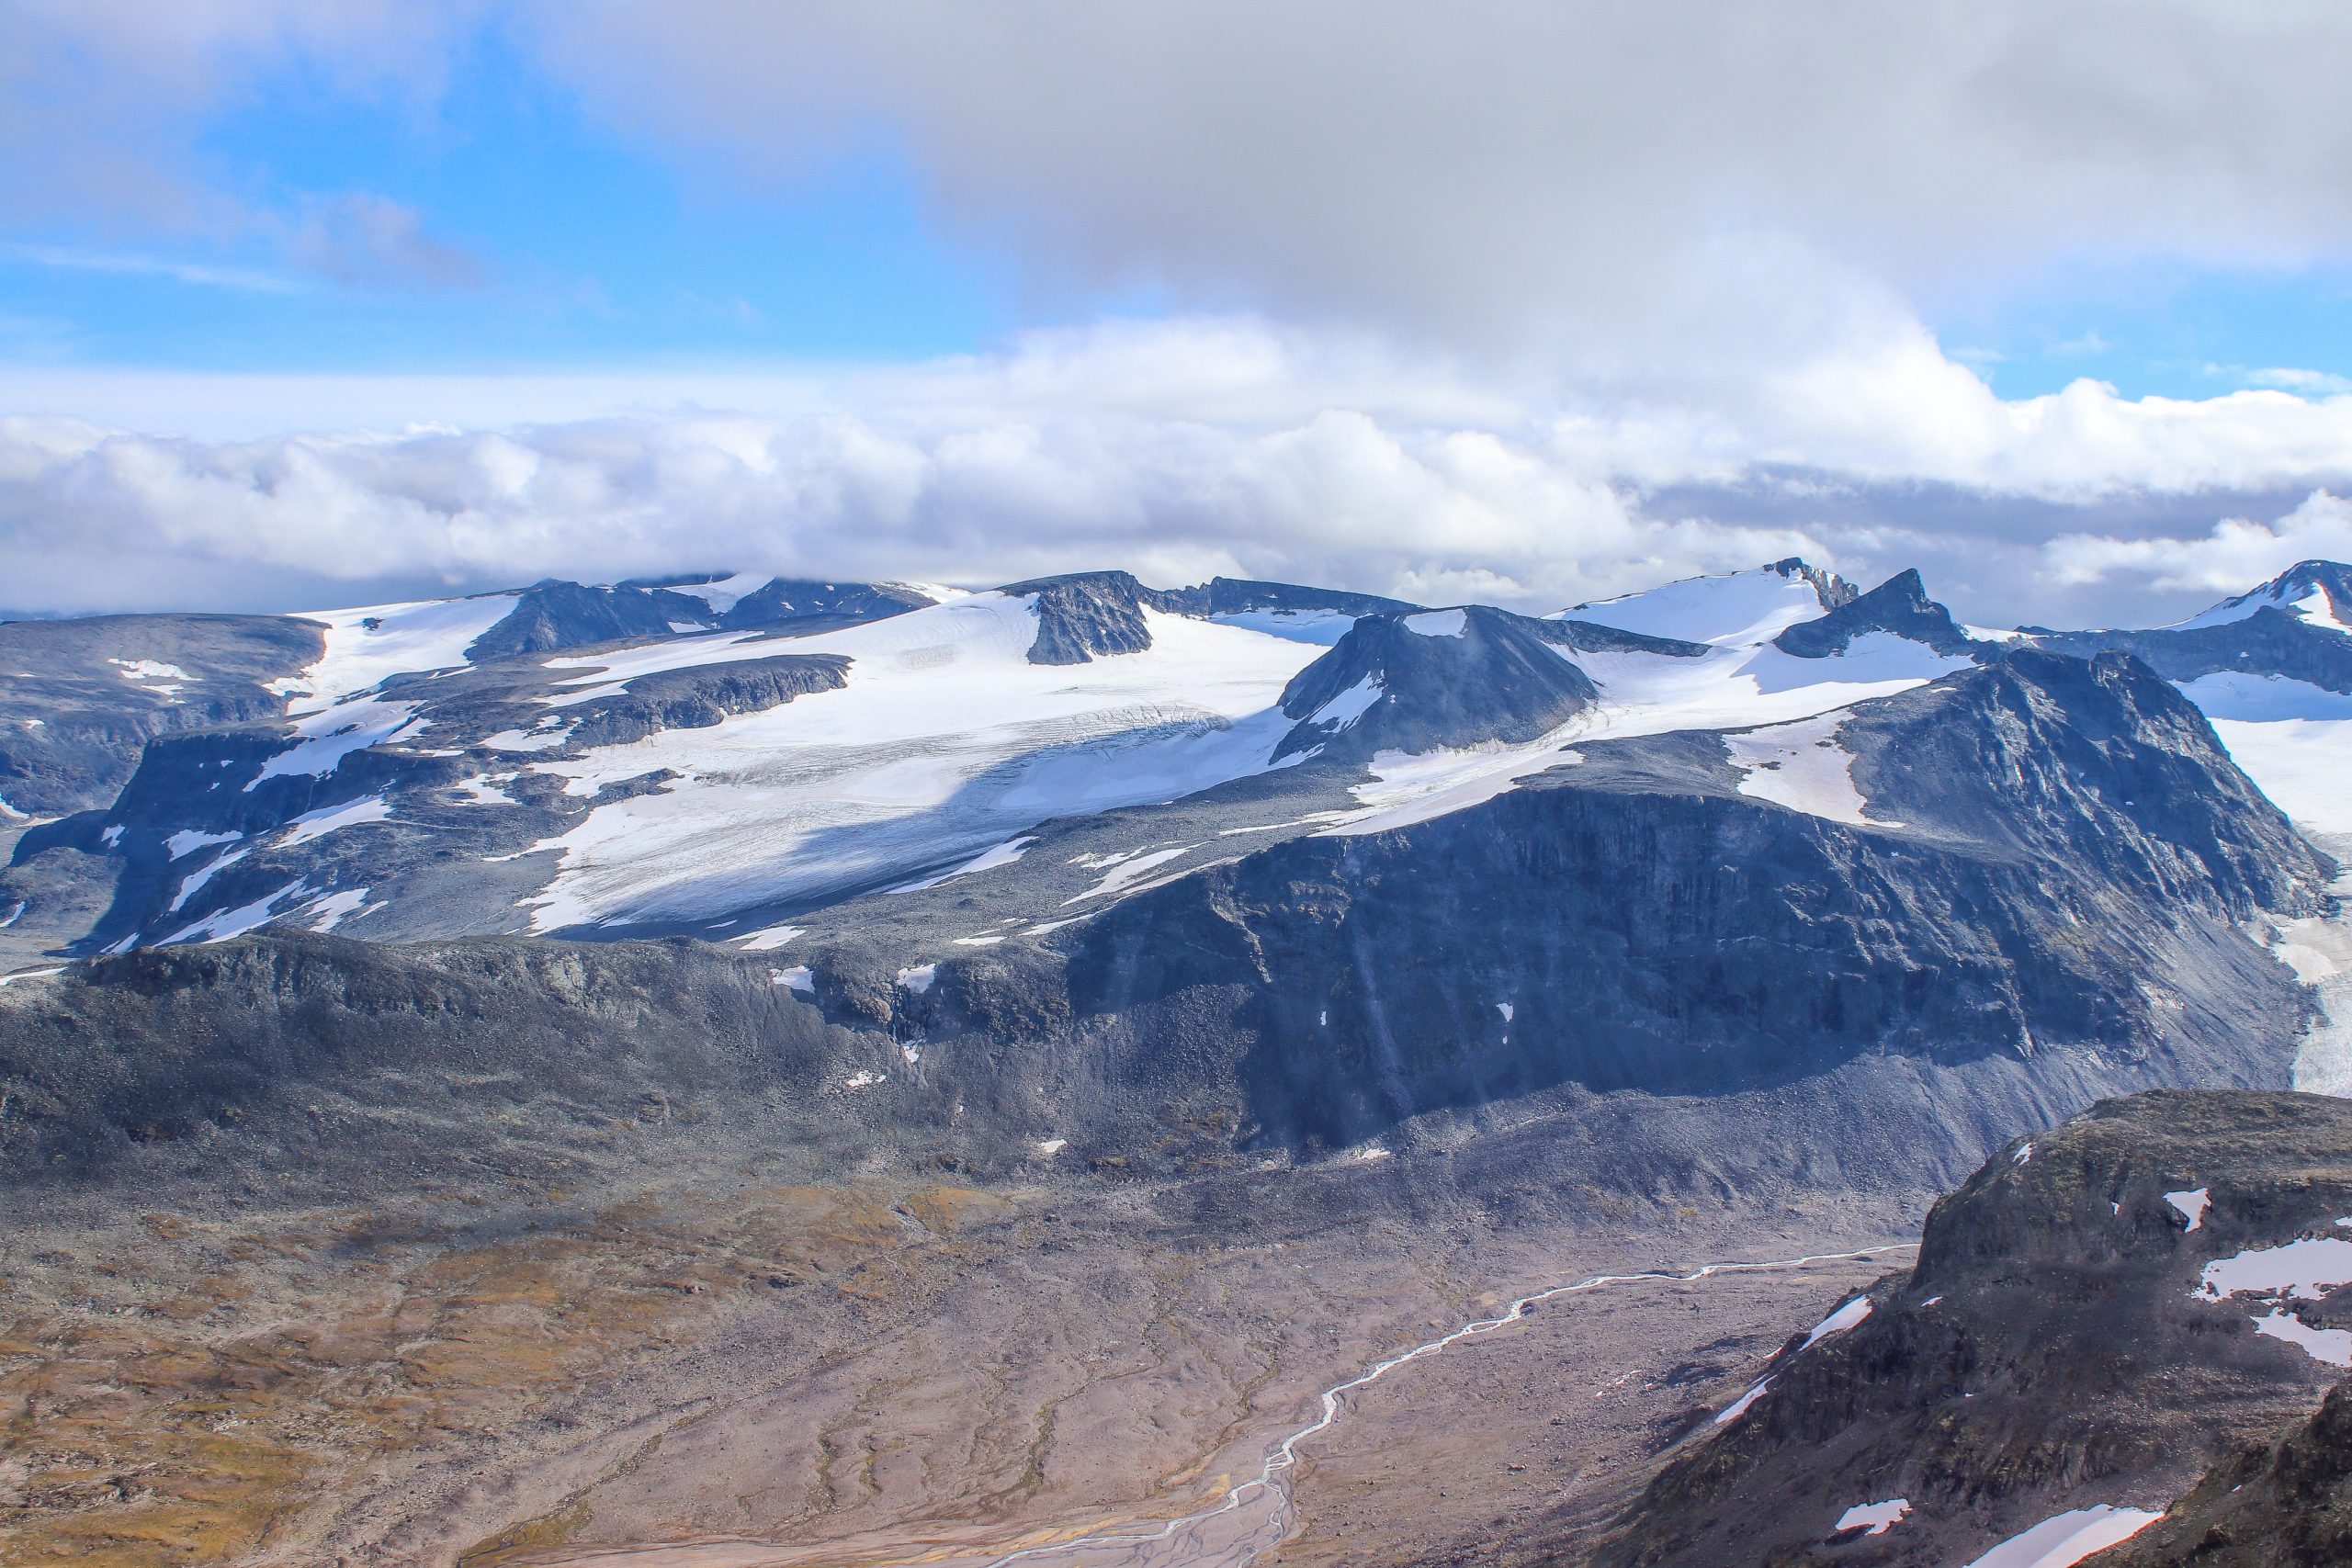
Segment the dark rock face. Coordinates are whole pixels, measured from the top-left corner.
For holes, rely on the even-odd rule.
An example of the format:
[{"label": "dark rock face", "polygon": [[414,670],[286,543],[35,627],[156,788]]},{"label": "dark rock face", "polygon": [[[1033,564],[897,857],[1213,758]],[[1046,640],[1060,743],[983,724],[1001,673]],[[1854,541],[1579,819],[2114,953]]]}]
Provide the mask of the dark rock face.
[{"label": "dark rock face", "polygon": [[1481,605],[1462,609],[1365,617],[1288,684],[1280,702],[1283,714],[1298,721],[1275,750],[1276,758],[1319,749],[1324,757],[1362,759],[1384,750],[1423,751],[1490,740],[1524,741],[1546,733],[1597,703],[1598,693],[1589,677],[1559,650],[1568,640],[1558,623],[1540,621]]},{"label": "dark rock face", "polygon": [[1170,591],[1163,595],[1166,609],[1198,615],[1226,615],[1262,610],[1314,611],[1326,610],[1356,616],[1408,613],[1420,607],[1406,602],[1376,595],[1308,586],[1217,577],[1206,584]]},{"label": "dark rock face", "polygon": [[281,617],[165,615],[0,623],[0,800],[25,816],[51,816],[104,807],[130,778],[148,740],[176,732],[276,719],[287,704],[267,683],[296,675],[323,652],[322,634],[315,625]]},{"label": "dark rock face", "polygon": [[513,610],[468,647],[467,659],[477,662],[634,638],[668,636],[675,626],[705,627],[716,620],[706,601],[666,589],[627,586],[594,587],[548,579],[522,592]]},{"label": "dark rock face", "polygon": [[803,633],[866,623],[925,607],[934,601],[913,590],[892,584],[838,583],[804,580],[775,579],[740,599],[719,617],[718,625],[729,628],[791,627]]},{"label": "dark rock face", "polygon": [[1873,632],[1888,632],[1949,655],[1970,654],[1979,647],[1954,623],[1947,608],[1927,597],[1922,579],[1917,570],[1906,570],[1868,592],[1846,600],[1820,619],[1791,626],[1773,640],[1781,650],[1802,658],[1824,658],[1844,652],[1856,637]]},{"label": "dark rock face", "polygon": [[[1882,1282],[1860,1325],[1804,1348],[1797,1339],[1757,1371],[1771,1382],[1743,1416],[1719,1427],[1701,1419],[1695,1441],[1668,1465],[1598,1562],[1602,1565],[1963,1562],[2048,1517],[2097,1504],[2160,1510],[2222,1455],[2244,1467],[2237,1481],[2272,1476],[2271,1490],[2233,1506],[2210,1479],[2200,1492],[2214,1528],[2232,1506],[2305,1542],[2340,1539],[2343,1400],[2276,1453],[2243,1459],[2245,1442],[2311,1409],[2337,1373],[2296,1348],[2255,1332],[2243,1304],[2197,1298],[2207,1261],[2330,1230],[2352,1199],[2352,1105],[2317,1096],[2166,1091],[2104,1103],[2061,1127],[2012,1144],[1931,1213],[1916,1270]],[[2336,1562],[2336,1555],[2209,1557],[2193,1551],[2204,1531],[2184,1519],[2122,1562]],[[1896,1496],[1911,1503],[1911,1516],[1857,1556],[1855,1533],[1834,1529],[1846,1506]],[[2211,1198],[2195,1230],[2165,1194],[2191,1189]],[[2352,1300],[2302,1305],[2313,1322],[2352,1321]]]},{"label": "dark rock face", "polygon": [[[724,1101],[767,1105],[786,1086],[807,1112],[786,1115],[778,1134],[833,1147],[858,1121],[859,1103],[822,1087],[891,1055],[888,1036],[858,1037],[830,1025],[800,994],[774,982],[769,967],[694,944],[611,944],[585,953],[559,943],[485,942],[401,948],[286,932],[218,946],[154,949],[96,961],[37,997],[21,987],[0,992],[0,1089],[10,1106],[0,1168],[14,1182],[100,1175],[145,1145],[222,1144],[233,1160],[236,1134],[254,1133],[317,1180],[367,1190],[370,1163],[452,1165],[500,1148],[502,1112],[545,1115],[553,1141],[595,1137],[598,1126],[635,1120],[655,1105],[662,1116],[703,1114]],[[335,1103],[337,1127],[317,1119],[320,1099]]]},{"label": "dark rock face", "polygon": [[[426,921],[421,935],[504,924],[504,911],[545,879],[547,865],[514,862],[513,851],[566,831],[586,809],[660,787],[669,775],[655,771],[584,796],[566,796],[558,779],[516,769],[518,755],[539,760],[582,755],[588,747],[630,743],[667,728],[700,728],[844,685],[849,661],[839,655],[779,655],[635,675],[620,692],[550,708],[547,670],[531,655],[437,676],[394,677],[380,687],[383,701],[412,705],[432,744],[381,743],[349,753],[326,773],[268,772],[292,742],[278,726],[216,728],[162,738],[145,747],[135,772],[107,807],[36,827],[18,839],[0,897],[31,890],[39,859],[60,852],[101,859],[112,868],[102,915],[74,945],[74,952],[99,952],[127,938],[163,941],[214,915],[289,889],[279,915],[334,890],[409,890],[401,918]],[[311,839],[301,834],[294,819],[368,800],[384,801],[388,818]],[[464,779],[500,774],[503,800],[489,807],[458,794]],[[501,732],[547,727],[543,743],[525,754],[486,744]],[[174,852],[172,839],[200,834],[200,851]],[[221,863],[191,890],[187,880],[215,859]],[[594,684],[594,664],[565,675]]]},{"label": "dark rock face", "polygon": [[[1230,1054],[1260,1141],[1295,1146],[1348,1145],[1431,1110],[1469,1108],[1571,1085],[1595,1093],[1712,1094],[1790,1081],[1883,1053],[1952,1070],[2005,1060],[2105,1093],[2185,1080],[2256,1087],[2283,1085],[2309,1000],[2289,974],[2235,929],[2255,908],[2316,912],[2332,870],[2221,756],[2200,718],[2145,671],[2036,656],[1870,705],[1856,773],[1882,781],[1916,828],[1851,828],[1738,795],[1714,736],[1606,743],[1488,803],[1386,833],[1298,839],[1133,897],[1075,931],[1060,1008],[1132,1059],[1179,1058],[1210,1038]],[[2038,771],[1932,773],[1926,737],[1997,755],[2015,704],[2098,735]],[[2179,769],[2162,803],[2141,800],[2147,777]]]},{"label": "dark rock face", "polygon": [[2045,649],[2085,655],[2109,649],[2131,653],[2170,680],[2183,682],[2222,671],[2284,676],[2338,693],[2352,693],[2352,637],[2313,627],[2286,610],[2268,605],[2242,619],[2189,629],[2045,634],[2037,639]]},{"label": "dark rock face", "polygon": [[1041,579],[1005,586],[1001,592],[1012,596],[1032,598],[1039,630],[1027,656],[1029,662],[1045,666],[1086,663],[1095,657],[1140,651],[1151,646],[1148,629],[1141,615],[1142,607],[1165,608],[1165,595],[1146,588],[1125,571],[1110,571]]},{"label": "dark rock face", "polygon": [[1006,585],[1000,591],[1014,597],[1033,597],[1039,631],[1027,657],[1032,663],[1053,665],[1081,664],[1095,657],[1139,651],[1151,646],[1142,610],[1148,608],[1165,614],[1204,616],[1240,614],[1254,610],[1332,611],[1360,616],[1407,612],[1414,606],[1379,596],[1295,585],[1216,578],[1207,584],[1172,590],[1151,590],[1123,570],[1050,577]]},{"label": "dark rock face", "polygon": [[1680,639],[1635,633],[1577,619],[1547,619],[1538,624],[1547,629],[1544,635],[1558,646],[1578,651],[1649,653],[1670,657],[1702,657],[1708,651],[1707,645]]},{"label": "dark rock face", "polygon": [[2186,902],[2236,919],[2263,908],[2313,910],[2307,888],[2324,886],[2332,863],[2312,849],[2233,762],[2199,710],[2137,660],[2109,652],[2087,661],[2029,650],[1897,697],[1858,706],[1838,735],[1856,754],[1851,776],[1880,814],[1936,836],[1975,844],[1983,853],[2073,865],[2098,883],[2157,903]]},{"label": "dark rock face", "polygon": [[2187,1496],[2174,1503],[2164,1518],[2124,1545],[2096,1559],[2100,1568],[2326,1568],[2352,1562],[2352,1382],[2332,1389],[2312,1417],[2295,1426],[2275,1443],[2255,1446],[2219,1465]]},{"label": "dark rock face", "polygon": [[1791,577],[1801,578],[1812,586],[1825,611],[1837,611],[1860,596],[1860,589],[1840,575],[1811,565],[1801,558],[1792,557],[1769,564],[1767,569],[1785,578]]},{"label": "dark rock face", "polygon": [[843,688],[850,660],[840,655],[781,655],[766,659],[685,668],[634,677],[623,693],[580,705],[569,743],[577,748],[628,744],[665,729],[708,728],[733,715],[764,711],[806,694]]}]

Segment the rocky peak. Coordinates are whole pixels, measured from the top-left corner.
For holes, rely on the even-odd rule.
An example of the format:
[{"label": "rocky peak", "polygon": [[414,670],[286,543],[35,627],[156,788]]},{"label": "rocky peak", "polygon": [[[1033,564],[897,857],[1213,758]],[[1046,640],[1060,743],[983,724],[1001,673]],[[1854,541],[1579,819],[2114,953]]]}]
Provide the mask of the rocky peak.
[{"label": "rocky peak", "polygon": [[[1819,619],[1789,627],[1774,639],[1774,647],[1802,658],[1822,658],[1843,653],[1854,639],[1872,632],[1887,632],[1948,655],[1970,654],[1978,646],[1961,630],[1943,604],[1928,599],[1917,570],[1906,569],[1869,592],[1847,598]],[[1782,562],[1772,568],[1777,571],[1793,563]],[[1807,575],[1814,570],[1793,562]]]},{"label": "rocky peak", "polygon": [[1319,749],[1327,756],[1368,757],[1383,749],[1413,751],[1535,739],[1596,703],[1599,693],[1588,676],[1561,651],[1568,637],[1559,626],[1485,605],[1363,617],[1330,650],[1293,678],[1280,705],[1296,723],[1276,750],[1276,758]]}]

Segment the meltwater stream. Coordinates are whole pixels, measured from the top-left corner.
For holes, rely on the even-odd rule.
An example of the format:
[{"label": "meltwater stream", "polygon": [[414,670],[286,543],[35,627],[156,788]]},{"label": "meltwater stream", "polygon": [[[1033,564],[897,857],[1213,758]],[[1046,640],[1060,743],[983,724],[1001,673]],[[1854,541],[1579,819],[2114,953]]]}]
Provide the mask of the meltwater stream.
[{"label": "meltwater stream", "polygon": [[1905,1243],[1780,1259],[1712,1264],[1685,1274],[1660,1271],[1599,1276],[1548,1288],[1518,1299],[1500,1315],[1467,1323],[1450,1333],[1379,1361],[1363,1372],[1322,1392],[1319,1416],[1271,1446],[1256,1473],[1230,1487],[1217,1504],[1145,1530],[1107,1531],[1013,1551],[986,1561],[983,1568],[1244,1568],[1282,1541],[1291,1526],[1290,1478],[1299,1444],[1330,1428],[1342,1414],[1344,1396],[1415,1360],[1435,1354],[1458,1341],[1490,1333],[1523,1319],[1530,1308],[1553,1299],[1628,1284],[1692,1282],[1723,1274],[1778,1270],[1913,1249],[1917,1244]]}]

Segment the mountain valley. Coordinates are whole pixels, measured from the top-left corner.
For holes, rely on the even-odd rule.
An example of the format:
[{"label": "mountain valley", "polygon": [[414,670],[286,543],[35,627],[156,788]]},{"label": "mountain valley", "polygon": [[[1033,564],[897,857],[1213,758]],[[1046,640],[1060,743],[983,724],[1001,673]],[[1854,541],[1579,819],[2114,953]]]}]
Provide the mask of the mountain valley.
[{"label": "mountain valley", "polygon": [[[2060,1516],[2163,1512],[2238,1540],[2308,1525],[2330,1443],[2336,1278],[2271,1288],[2248,1326],[2195,1292],[2228,1258],[2331,1240],[2352,1113],[2309,1090],[2352,1087],[2341,858],[2352,850],[2352,573],[2310,562],[2177,628],[2071,632],[1962,626],[1906,571],[1869,591],[1793,559],[1541,616],[1230,579],[1170,591],[1105,571],[983,589],[695,577],[274,616],[136,616],[0,623],[0,1165],[13,1221],[0,1239],[0,1555],[36,1563],[779,1563],[1962,1562]],[[1383,1372],[1269,1470],[1328,1390],[1535,1293],[1618,1274]],[[2171,1518],[2132,1538],[2135,1562],[2193,1550]],[[1901,1499],[1883,1529],[1836,1517]],[[1790,1348],[1857,1300],[1862,1319]]]}]

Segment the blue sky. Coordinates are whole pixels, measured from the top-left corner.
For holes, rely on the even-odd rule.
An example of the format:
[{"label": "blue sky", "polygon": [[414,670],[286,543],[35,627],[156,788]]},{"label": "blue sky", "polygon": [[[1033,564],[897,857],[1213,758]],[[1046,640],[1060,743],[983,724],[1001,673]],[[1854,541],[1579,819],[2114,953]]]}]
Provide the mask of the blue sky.
[{"label": "blue sky", "polygon": [[[257,73],[191,126],[188,163],[209,186],[232,195],[255,216],[254,232],[211,235],[139,226],[105,212],[9,226],[0,273],[18,357],[217,370],[408,371],[792,357],[919,356],[975,347],[1012,323],[1014,292],[1002,267],[926,232],[911,173],[884,147],[862,148],[792,189],[755,188],[697,171],[585,115],[571,92],[519,59],[497,28],[481,28],[452,52],[446,90],[431,102],[398,93],[354,93],[296,59]],[[288,254],[284,234],[317,208],[362,194],[411,209],[450,262],[445,276],[387,266],[380,274],[335,276]]]},{"label": "blue sky", "polygon": [[[788,178],[756,178],[742,150],[680,147],[598,109],[517,44],[518,28],[492,21],[450,28],[430,86],[362,84],[299,52],[262,60],[174,128],[185,175],[247,215],[243,225],[149,223],[119,211],[23,212],[0,226],[0,355],[24,362],[243,371],[441,371],[805,360],[910,359],[982,349],[1023,326],[1112,314],[1149,314],[1159,299],[1196,304],[1151,276],[1148,257],[1114,287],[1040,283],[1017,250],[933,220],[924,173],[884,120],[867,121]],[[2131,396],[2210,397],[2284,368],[2312,373],[2305,389],[2352,373],[2352,279],[2339,264],[2201,265],[2155,250],[2141,254],[2036,256],[1918,292],[1912,302],[1946,349],[2008,398],[2033,397],[2088,375]],[[288,237],[341,202],[394,203],[428,236],[441,270],[307,254]],[[1223,299],[1255,304],[1246,285]]]},{"label": "blue sky", "polygon": [[256,608],[713,566],[975,582],[1117,565],[1168,581],[1221,571],[1540,609],[1797,552],[1867,579],[1915,564],[1966,615],[2127,625],[2195,608],[2309,555],[2352,556],[2352,124],[2335,62],[2352,53],[2352,10],[2151,0],[2126,9],[2006,0],[1830,0],[1800,8],[1602,0],[878,0],[854,6],[613,0],[0,0],[0,531],[11,609]]}]

